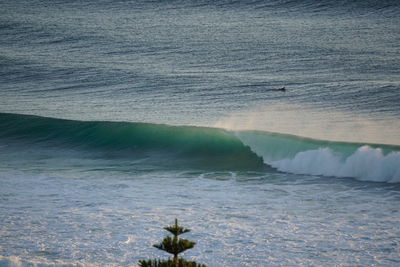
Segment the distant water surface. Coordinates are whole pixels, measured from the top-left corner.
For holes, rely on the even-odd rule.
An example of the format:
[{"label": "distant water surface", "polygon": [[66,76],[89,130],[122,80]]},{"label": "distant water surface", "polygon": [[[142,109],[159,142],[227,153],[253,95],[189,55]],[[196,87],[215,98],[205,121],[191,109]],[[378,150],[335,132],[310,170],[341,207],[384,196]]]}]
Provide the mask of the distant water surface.
[{"label": "distant water surface", "polygon": [[[110,3],[102,1],[30,1],[2,2],[3,15],[0,19],[1,31],[1,111],[6,112],[31,114],[74,119],[139,121],[173,124],[193,124],[212,125],[222,119],[232,116],[246,119],[248,112],[263,110],[278,104],[284,104],[286,114],[295,114],[301,105],[305,110],[302,114],[309,123],[326,125],[326,118],[339,117],[334,120],[334,127],[350,132],[349,127],[362,121],[367,135],[377,143],[400,143],[397,132],[400,114],[399,73],[399,6],[397,1],[325,1],[318,3],[310,1],[170,1],[166,3],[149,1],[114,1]],[[293,132],[291,126],[297,122],[288,118],[278,127],[263,122],[262,118],[252,128],[298,134],[330,139],[335,137],[318,132],[317,126],[306,132]],[[342,139],[360,139],[364,142],[370,141],[347,134]],[[385,134],[369,134],[385,127]],[[329,114],[321,119],[313,115],[322,112]],[[288,89],[285,93],[273,90],[284,86]]]}]

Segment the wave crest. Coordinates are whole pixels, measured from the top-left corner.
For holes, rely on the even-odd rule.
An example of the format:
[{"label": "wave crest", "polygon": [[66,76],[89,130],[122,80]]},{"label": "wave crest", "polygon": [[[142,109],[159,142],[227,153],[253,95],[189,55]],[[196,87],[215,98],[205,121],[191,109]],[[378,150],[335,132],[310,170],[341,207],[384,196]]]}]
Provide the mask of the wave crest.
[{"label": "wave crest", "polygon": [[50,118],[27,115],[0,113],[0,130],[0,141],[8,145],[13,144],[18,144],[24,147],[56,148],[60,150],[69,149],[88,151],[99,151],[115,157],[152,157],[161,164],[190,166],[203,169],[224,170],[228,169],[239,170],[254,170],[266,168],[262,158],[258,156],[239,140],[236,136],[225,130],[213,128],[190,126],[176,126],[146,123],[99,121],[79,121]]}]

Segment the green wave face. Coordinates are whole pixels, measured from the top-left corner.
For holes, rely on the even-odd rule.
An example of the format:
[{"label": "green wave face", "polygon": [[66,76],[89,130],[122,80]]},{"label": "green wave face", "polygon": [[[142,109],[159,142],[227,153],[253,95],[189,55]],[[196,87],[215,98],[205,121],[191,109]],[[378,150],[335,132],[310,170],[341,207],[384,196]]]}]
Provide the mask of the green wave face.
[{"label": "green wave face", "polygon": [[[262,158],[258,156],[247,146],[242,143],[236,136],[225,130],[212,128],[187,126],[172,126],[144,123],[113,122],[95,121],[79,121],[48,118],[28,115],[8,114],[2,113],[0,117],[0,128],[3,129],[0,134],[0,138],[24,144],[29,145],[102,151],[115,156],[127,157],[135,155],[157,156],[160,161],[183,164],[188,164],[192,167],[222,170],[226,169],[255,170],[265,168]],[[165,154],[169,155],[165,157],[161,157]],[[176,160],[171,161],[171,157]]]},{"label": "green wave face", "polygon": [[71,149],[79,152],[81,157],[88,152],[100,152],[102,159],[121,159],[125,162],[144,162],[150,171],[153,167],[167,168],[174,170],[183,169],[249,171],[277,170],[290,173],[342,177],[351,177],[362,180],[400,183],[400,147],[396,146],[337,142],[318,140],[289,135],[256,131],[247,131],[231,132],[226,130],[214,128],[187,126],[173,126],[145,123],[112,122],[102,121],[79,121],[48,118],[27,115],[5,114],[0,114],[0,147],[15,145],[34,152],[37,147],[41,151],[48,149],[56,151],[56,155],[64,153]]}]

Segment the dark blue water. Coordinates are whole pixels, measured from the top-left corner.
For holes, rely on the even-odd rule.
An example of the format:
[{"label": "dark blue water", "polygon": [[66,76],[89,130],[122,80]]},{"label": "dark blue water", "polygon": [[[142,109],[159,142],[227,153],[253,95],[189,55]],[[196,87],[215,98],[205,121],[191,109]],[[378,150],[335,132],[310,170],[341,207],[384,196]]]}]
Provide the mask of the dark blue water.
[{"label": "dark blue water", "polygon": [[188,238],[199,244],[184,257],[212,266],[398,266],[400,237],[398,229],[399,214],[400,148],[400,3],[395,0],[374,1],[288,0],[255,1],[198,1],[182,0],[160,1],[80,1],[0,0],[0,241],[0,266],[134,266],[141,259],[168,256],[151,247],[165,235],[162,228],[178,217],[183,225],[194,230]]},{"label": "dark blue water", "polygon": [[[77,119],[122,120],[182,124],[202,124],[211,125],[222,118],[235,114],[284,102],[287,112],[296,113],[298,105],[344,113],[343,120],[353,124],[358,121],[351,116],[362,116],[369,120],[397,122],[400,115],[399,101],[399,26],[400,14],[398,1],[323,1],[319,3],[308,1],[172,1],[165,2],[143,1],[84,1],[52,1],[2,2],[1,7],[4,12],[0,19],[1,79],[1,111]],[[390,140],[377,136],[381,142],[400,143],[393,133]],[[288,89],[286,93],[273,90],[284,86]],[[279,130],[259,123],[262,129]]]}]

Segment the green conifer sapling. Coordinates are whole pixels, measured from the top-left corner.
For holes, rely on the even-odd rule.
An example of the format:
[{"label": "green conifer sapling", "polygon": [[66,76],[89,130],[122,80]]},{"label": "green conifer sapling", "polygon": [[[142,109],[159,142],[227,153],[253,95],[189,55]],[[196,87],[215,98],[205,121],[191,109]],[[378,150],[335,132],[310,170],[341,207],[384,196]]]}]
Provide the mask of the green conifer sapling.
[{"label": "green conifer sapling", "polygon": [[154,247],[164,251],[173,255],[173,260],[164,261],[154,260],[149,260],[145,261],[143,260],[139,261],[141,267],[162,267],[166,266],[177,267],[206,267],[206,265],[201,265],[194,262],[190,262],[183,259],[178,258],[179,254],[189,249],[193,248],[196,243],[185,239],[179,238],[179,235],[186,233],[191,230],[178,225],[178,221],[179,220],[175,219],[175,225],[164,227],[164,229],[170,232],[174,236],[166,236],[161,243],[153,245]]}]

